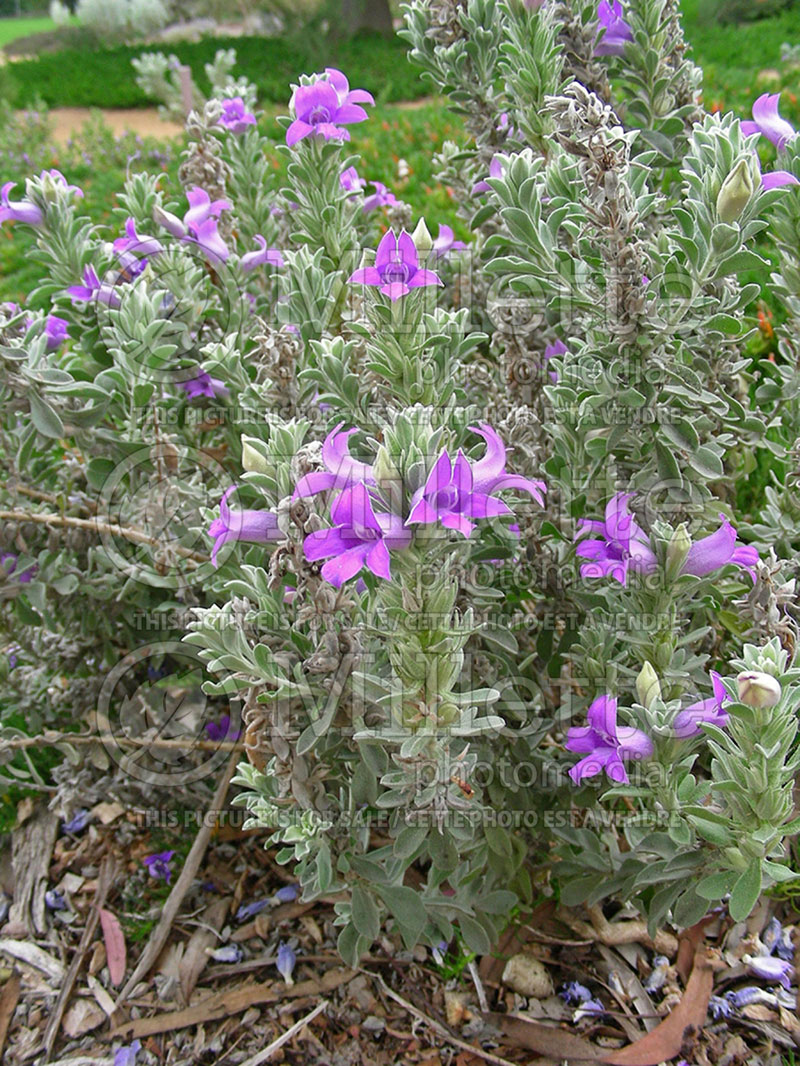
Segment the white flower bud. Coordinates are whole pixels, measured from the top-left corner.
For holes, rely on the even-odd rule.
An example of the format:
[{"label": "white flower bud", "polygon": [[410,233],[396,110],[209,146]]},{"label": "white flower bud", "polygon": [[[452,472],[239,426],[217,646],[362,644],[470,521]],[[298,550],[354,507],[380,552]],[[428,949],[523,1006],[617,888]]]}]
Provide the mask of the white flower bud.
[{"label": "white flower bud", "polygon": [[645,708],[649,708],[653,701],[657,699],[661,699],[662,694],[658,677],[651,663],[645,662],[636,680],[636,689],[638,702]]},{"label": "white flower bud", "polygon": [[268,473],[270,470],[270,465],[261,453],[253,445],[251,441],[257,442],[257,438],[252,438],[242,435],[241,439],[242,447],[242,469],[247,472]]},{"label": "white flower bud", "polygon": [[738,693],[740,701],[748,706],[759,709],[772,708],[780,701],[782,694],[781,686],[777,679],[769,674],[756,671],[740,673],[737,678]]},{"label": "white flower bud", "polygon": [[433,249],[433,239],[427,227],[424,217],[421,217],[412,234],[412,238],[417,249],[421,256],[427,255]]}]

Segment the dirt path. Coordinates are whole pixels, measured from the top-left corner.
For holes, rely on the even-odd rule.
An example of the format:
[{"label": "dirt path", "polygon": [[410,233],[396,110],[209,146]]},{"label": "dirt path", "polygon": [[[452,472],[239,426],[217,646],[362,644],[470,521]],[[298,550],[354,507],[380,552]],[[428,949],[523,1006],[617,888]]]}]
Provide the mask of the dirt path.
[{"label": "dirt path", "polygon": [[[152,136],[162,139],[176,136],[182,132],[182,127],[175,122],[161,121],[155,108],[137,109],[101,109],[104,120],[116,135],[129,131],[144,136]],[[54,138],[60,144],[64,144],[79,131],[89,119],[91,113],[88,108],[67,107],[69,108],[55,108],[49,111],[49,115],[54,125]]]}]

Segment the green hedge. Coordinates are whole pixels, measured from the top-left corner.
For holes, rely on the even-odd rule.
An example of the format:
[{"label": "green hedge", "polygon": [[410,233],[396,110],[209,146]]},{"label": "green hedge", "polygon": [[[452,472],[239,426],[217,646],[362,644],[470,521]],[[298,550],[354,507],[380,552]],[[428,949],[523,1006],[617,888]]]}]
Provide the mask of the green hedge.
[{"label": "green hedge", "polygon": [[40,100],[50,107],[141,107],[154,103],[135,84],[131,59],[145,51],[159,50],[175,55],[192,69],[195,80],[205,93],[209,88],[203,68],[221,48],[235,48],[237,55],[236,74],[244,75],[256,85],[261,103],[285,103],[288,98],[288,85],[302,73],[311,73],[335,65],[345,72],[352,86],[367,89],[384,102],[417,99],[431,91],[406,58],[406,45],[398,38],[386,39],[376,35],[362,35],[349,41],[329,43],[314,37],[307,42],[269,38],[208,38],[196,43],[183,42],[159,46],[126,46],[96,51],[70,50],[42,54],[38,59],[15,62],[7,68],[18,88],[15,101],[18,106],[29,106]]}]

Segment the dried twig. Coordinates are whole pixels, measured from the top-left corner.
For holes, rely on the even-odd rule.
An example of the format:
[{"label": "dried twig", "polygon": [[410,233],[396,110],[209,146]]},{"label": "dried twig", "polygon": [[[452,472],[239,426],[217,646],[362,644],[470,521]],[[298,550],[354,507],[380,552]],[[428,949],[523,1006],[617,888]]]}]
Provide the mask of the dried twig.
[{"label": "dried twig", "polygon": [[40,734],[3,740],[0,746],[4,750],[19,749],[61,743],[69,743],[79,745],[96,743],[135,747],[150,747],[158,749],[229,751],[245,751],[243,742],[220,741],[221,742],[174,738],[153,738],[118,736],[114,734],[80,734],[47,730]]},{"label": "dried twig", "polygon": [[100,910],[103,906],[114,880],[116,872],[116,860],[107,854],[104,858],[99,871],[97,888],[87,920],[78,946],[66,975],[48,1023],[44,1038],[44,1053],[47,1058],[51,1055],[63,1014],[75,983],[86,953],[95,933],[99,919]]},{"label": "dried twig", "polygon": [[[37,523],[54,527],[63,527],[84,529],[95,533],[111,535],[132,542],[158,547],[164,547],[158,538],[153,537],[134,527],[123,527],[100,518],[83,519],[59,514],[12,510],[1,510],[0,520]],[[199,563],[209,562],[209,556],[177,545],[169,549],[176,554]]]},{"label": "dried twig", "polygon": [[268,1061],[276,1051],[286,1043],[330,1005],[327,1000],[323,1000],[308,1014],[293,1025],[284,1033],[264,1049],[245,1061],[241,1066],[257,1066]]},{"label": "dried twig", "polygon": [[[190,887],[206,851],[216,819],[204,819],[181,871],[164,906],[160,920],[154,929],[131,976],[121,991],[116,1004],[117,1009],[155,962],[163,947],[185,896]],[[239,760],[239,753],[236,749],[232,753],[211,803],[211,812],[218,812],[224,803],[230,783]]]}]

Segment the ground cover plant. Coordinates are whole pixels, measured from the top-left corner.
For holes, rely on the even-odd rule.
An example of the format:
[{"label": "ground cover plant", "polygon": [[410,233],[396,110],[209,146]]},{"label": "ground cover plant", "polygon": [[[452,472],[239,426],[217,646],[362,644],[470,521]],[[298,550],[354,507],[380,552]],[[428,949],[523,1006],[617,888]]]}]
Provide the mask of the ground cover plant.
[{"label": "ground cover plant", "polygon": [[[112,801],[160,830],[124,898],[129,911],[140,883],[162,882],[176,908],[194,883],[209,835],[179,833],[188,811],[219,813],[230,786],[258,845],[270,847],[299,907],[331,903],[327,935],[352,971],[383,944],[463,970],[515,935],[515,920],[541,907],[586,907],[587,927],[613,944],[609,918],[667,954],[686,932],[676,1012],[619,1061],[662,1061],[680,1055],[690,1030],[754,1004],[793,1011],[793,947],[776,916],[747,927],[778,895],[796,893],[797,658],[798,438],[797,320],[800,313],[800,139],[774,94],[751,99],[746,114],[705,110],[673,0],[628,3],[410,0],[402,36],[416,65],[464,125],[433,111],[377,110],[370,85],[333,66],[297,74],[274,124],[254,113],[255,90],[246,85],[191,112],[182,159],[139,168],[134,157],[85,186],[52,165],[2,189],[1,215],[32,266],[26,298],[0,308],[0,444],[9,476],[0,490],[4,781],[44,792],[67,836],[85,831],[89,807]],[[560,1059],[597,1057],[586,1039],[531,1023],[515,1027],[502,1010],[488,1020],[529,1049]],[[741,986],[714,997],[702,929],[719,929],[720,963],[775,987]],[[768,358],[753,346],[754,309],[767,288],[779,310]],[[578,1020],[607,1016],[607,1006],[580,983],[563,993]],[[165,944],[158,921],[119,996],[129,996]],[[271,959],[288,985],[299,956],[271,933]],[[430,131],[429,160],[405,158],[408,130]],[[670,965],[649,959],[645,1000]],[[131,1016],[114,1035],[157,1033]],[[214,961],[239,963],[233,937]],[[506,980],[527,998],[539,995],[512,973]],[[636,1039],[623,1024],[611,1040]]]}]

